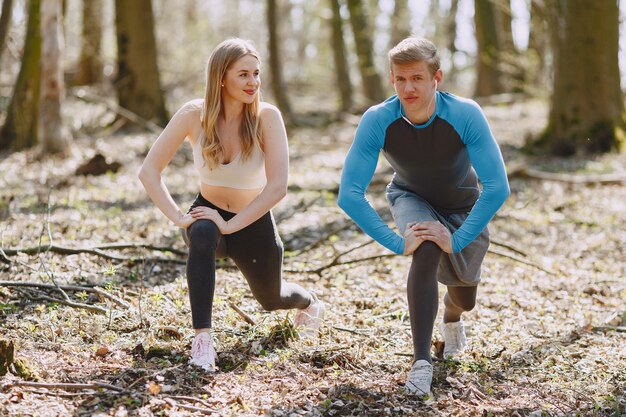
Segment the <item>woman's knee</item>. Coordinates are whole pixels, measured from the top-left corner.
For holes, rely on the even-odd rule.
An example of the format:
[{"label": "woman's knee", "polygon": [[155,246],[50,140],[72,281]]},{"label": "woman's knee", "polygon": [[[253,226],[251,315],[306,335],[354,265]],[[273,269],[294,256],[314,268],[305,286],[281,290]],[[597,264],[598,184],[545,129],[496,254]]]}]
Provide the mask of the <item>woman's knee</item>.
[{"label": "woman's knee", "polygon": [[259,297],[257,300],[265,311],[274,311],[280,309],[282,305],[280,298],[264,297]]},{"label": "woman's knee", "polygon": [[190,225],[187,232],[188,234],[190,249],[196,250],[216,250],[220,235],[219,230],[215,223],[209,220],[201,219]]}]

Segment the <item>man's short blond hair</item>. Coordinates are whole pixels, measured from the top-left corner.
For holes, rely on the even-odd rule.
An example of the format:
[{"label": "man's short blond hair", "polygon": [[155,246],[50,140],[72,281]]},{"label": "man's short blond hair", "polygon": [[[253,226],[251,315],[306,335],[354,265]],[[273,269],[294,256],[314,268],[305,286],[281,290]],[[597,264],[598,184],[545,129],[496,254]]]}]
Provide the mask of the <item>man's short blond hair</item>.
[{"label": "man's short blond hair", "polygon": [[427,63],[432,76],[440,69],[440,59],[435,45],[428,39],[421,37],[407,37],[390,50],[388,54],[390,68],[393,70],[393,65],[404,65],[423,61]]}]

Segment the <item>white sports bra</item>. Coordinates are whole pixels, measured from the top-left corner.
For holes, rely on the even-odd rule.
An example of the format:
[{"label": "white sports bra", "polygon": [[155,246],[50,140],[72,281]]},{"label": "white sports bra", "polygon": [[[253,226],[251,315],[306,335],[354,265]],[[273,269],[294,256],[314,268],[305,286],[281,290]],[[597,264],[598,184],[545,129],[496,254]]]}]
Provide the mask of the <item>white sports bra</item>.
[{"label": "white sports bra", "polygon": [[255,189],[264,187],[267,183],[265,168],[265,159],[263,151],[255,146],[247,160],[243,161],[240,151],[232,161],[227,164],[218,164],[213,170],[209,169],[202,154],[202,135],[197,139],[193,149],[193,154],[194,164],[200,176],[202,183],[209,185],[226,187],[240,189]]}]

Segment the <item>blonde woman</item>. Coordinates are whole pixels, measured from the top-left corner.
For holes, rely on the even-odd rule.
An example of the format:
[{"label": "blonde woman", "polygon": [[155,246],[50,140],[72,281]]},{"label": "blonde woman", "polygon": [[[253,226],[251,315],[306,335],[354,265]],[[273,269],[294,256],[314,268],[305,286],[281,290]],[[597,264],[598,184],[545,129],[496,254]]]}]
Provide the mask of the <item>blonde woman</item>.
[{"label": "blonde woman", "polygon": [[[191,363],[211,372],[215,369],[216,354],[211,334],[211,318],[215,284],[215,259],[228,256],[232,259],[245,277],[255,298],[267,310],[299,308],[295,321],[296,326],[303,326],[310,333],[318,330],[325,306],[315,296],[298,285],[282,281],[283,248],[271,210],[286,194],[288,177],[288,150],[286,132],[280,112],[273,105],[260,101],[260,61],[258,53],[250,41],[230,38],[218,45],[208,60],[205,98],[188,102],[176,113],[150,150],[140,170],[139,177],[151,199],[167,218],[182,229],[189,251],[186,271],[195,337],[192,344]],[[164,184],[161,174],[185,139],[192,145],[194,163],[201,181],[200,192],[187,213],[181,211]]]}]

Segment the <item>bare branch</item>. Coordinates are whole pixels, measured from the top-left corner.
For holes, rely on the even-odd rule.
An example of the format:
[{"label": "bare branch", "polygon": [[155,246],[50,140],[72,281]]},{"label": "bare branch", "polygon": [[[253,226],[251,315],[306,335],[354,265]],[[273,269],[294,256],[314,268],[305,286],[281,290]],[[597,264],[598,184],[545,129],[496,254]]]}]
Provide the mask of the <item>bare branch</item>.
[{"label": "bare branch", "polygon": [[45,383],[37,382],[19,381],[8,384],[8,386],[16,386],[40,388],[53,389],[76,390],[88,390],[92,389],[96,390],[101,389],[106,389],[118,392],[125,392],[125,389],[120,387],[105,383],[99,382],[94,382],[85,384],[79,383]]},{"label": "bare branch", "polygon": [[255,320],[250,316],[238,307],[238,306],[231,302],[229,302],[229,306],[242,317],[245,321],[251,325],[255,326],[256,324]]}]

